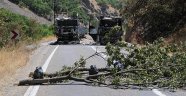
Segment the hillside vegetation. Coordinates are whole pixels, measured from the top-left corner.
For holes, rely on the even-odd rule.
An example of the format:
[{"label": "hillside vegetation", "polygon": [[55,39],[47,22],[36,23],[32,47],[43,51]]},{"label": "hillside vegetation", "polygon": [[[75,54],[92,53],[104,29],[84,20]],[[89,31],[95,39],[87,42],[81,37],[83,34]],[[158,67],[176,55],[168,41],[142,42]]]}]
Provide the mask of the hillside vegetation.
[{"label": "hillside vegetation", "polygon": [[[72,16],[78,13],[80,18],[82,18],[81,20],[86,23],[88,22],[89,17],[87,11],[93,9],[86,6],[89,6],[90,2],[89,0],[53,0],[21,0],[8,0],[14,3],[19,5],[21,7],[25,7],[36,13],[38,15],[46,18],[50,20],[54,19],[52,18],[55,10],[56,15],[57,14],[62,14],[62,12],[67,12],[69,16]],[[116,8],[119,8],[121,3],[119,3],[119,0],[96,0],[99,6],[104,6],[109,4]],[[85,2],[85,6],[84,4]],[[55,5],[55,9],[54,7]],[[93,7],[92,5],[91,7]]]},{"label": "hillside vegetation", "polygon": [[[14,3],[19,5],[21,7],[27,7],[38,15],[41,16],[46,16],[51,14],[52,13],[52,9],[50,8],[53,8],[49,6],[50,1],[53,1],[51,0],[8,0]],[[51,5],[52,7],[52,2]]]},{"label": "hillside vegetation", "polygon": [[[30,44],[31,44],[35,43],[41,39],[45,36],[52,34],[52,26],[44,25],[42,25],[38,23],[34,20],[31,20],[26,17],[13,13],[5,9],[1,8],[0,9],[0,75],[0,87],[3,88],[4,88],[9,81],[19,68],[25,66],[28,60],[29,60],[29,56],[34,49],[36,48],[35,44],[30,47],[25,47],[27,46]],[[11,31],[14,31],[19,32],[19,38],[12,40],[11,39],[12,35]],[[2,95],[1,90],[0,91],[0,95]]]},{"label": "hillside vegetation", "polygon": [[9,11],[5,9],[1,8],[0,11],[0,47],[3,47],[9,45],[11,42],[12,44],[11,35],[11,31],[18,31],[20,35],[18,40],[16,40],[16,42],[23,41],[33,42],[38,40],[45,36],[52,34],[52,27],[46,25],[42,25],[33,20],[30,20],[26,17],[16,14],[12,13]]},{"label": "hillside vegetation", "polygon": [[186,14],[185,0],[123,0],[123,2],[125,5],[122,12],[123,16],[126,21],[125,27],[127,28],[126,41],[131,42],[143,43],[146,42],[152,42],[158,38],[161,37],[167,38],[173,34],[182,30],[183,31],[179,33],[182,33],[186,31],[182,29],[186,28],[186,19],[185,12]]},{"label": "hillside vegetation", "polygon": [[97,1],[99,5],[105,4],[106,5],[110,4],[111,5],[115,8],[120,9],[122,5],[121,1],[119,0],[95,0]]},{"label": "hillside vegetation", "polygon": [[[22,1],[18,0],[8,0],[10,1],[19,5],[19,6],[26,7],[36,13],[37,15],[42,16],[46,18],[51,20],[54,12],[54,10],[56,14],[61,14],[63,12],[67,12],[69,16],[72,16],[77,13],[79,14],[79,16],[83,19],[81,20],[88,21],[88,16],[87,14],[80,5],[81,4],[79,0],[56,0],[54,3],[53,0],[20,0]],[[55,9],[54,7],[55,5]]]}]

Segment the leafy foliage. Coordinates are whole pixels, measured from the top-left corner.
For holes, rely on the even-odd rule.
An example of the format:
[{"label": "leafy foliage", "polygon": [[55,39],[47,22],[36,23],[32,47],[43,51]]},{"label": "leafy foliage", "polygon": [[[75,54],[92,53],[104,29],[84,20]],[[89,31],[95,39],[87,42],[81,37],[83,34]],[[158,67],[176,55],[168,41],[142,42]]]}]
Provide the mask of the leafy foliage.
[{"label": "leafy foliage", "polygon": [[20,0],[22,1],[18,0],[10,0],[11,2],[21,5],[21,6],[24,5],[23,7],[25,7],[25,6],[29,8],[29,9],[33,11],[37,14],[44,17],[50,14],[51,14],[52,10],[51,8],[46,1],[47,0]]},{"label": "leafy foliage", "polygon": [[53,16],[54,10],[56,14],[62,14],[62,12],[67,12],[69,16],[73,16],[74,14],[78,13],[80,18],[82,18],[82,22],[83,20],[86,24],[88,21],[88,17],[87,13],[83,9],[80,4],[80,1],[78,0],[21,0],[23,1],[17,0],[10,0],[11,2],[21,5],[25,5],[31,10],[40,16],[42,16],[48,19],[52,19],[51,17]]},{"label": "leafy foliage", "polygon": [[82,56],[79,61],[74,63],[75,67],[85,67],[86,62]]},{"label": "leafy foliage", "polygon": [[[185,83],[186,77],[186,63],[185,65],[186,59],[186,52],[185,47],[186,49],[186,44],[182,44],[178,45],[174,44],[170,45],[167,45],[162,42],[162,39],[158,39],[160,40],[156,41],[152,44],[146,43],[146,45],[142,47],[137,47],[136,45],[132,45],[130,46],[126,43],[125,42],[119,43],[115,45],[108,44],[106,48],[109,55],[108,61],[108,65],[110,66],[114,66],[112,61],[116,60],[120,61],[123,65],[124,67],[123,71],[128,71],[130,70],[131,72],[124,74],[126,76],[120,76],[120,78],[124,84],[129,84],[127,83],[134,84],[142,84],[142,86],[149,86],[158,85],[159,87],[163,87],[176,88],[185,86],[186,82]],[[126,51],[130,53],[128,53],[124,52]]]},{"label": "leafy foliage", "polygon": [[11,31],[16,30],[19,32],[20,36],[19,40],[22,41],[20,40],[30,41],[32,42],[37,40],[44,36],[51,35],[52,33],[52,27],[50,27],[46,25],[41,25],[37,23],[33,20],[29,20],[29,19],[23,16],[12,13],[7,10],[3,9],[0,9],[0,33],[1,31],[0,36],[0,47],[6,46],[7,44],[11,43]]},{"label": "leafy foliage", "polygon": [[[106,45],[108,42],[113,43],[114,43],[118,41],[121,41],[123,39],[121,37],[123,33],[121,29],[121,26],[116,26],[112,28],[110,29],[112,30],[108,30],[105,32],[103,33],[106,33],[103,38]],[[107,31],[108,31],[108,32],[107,33]]]}]

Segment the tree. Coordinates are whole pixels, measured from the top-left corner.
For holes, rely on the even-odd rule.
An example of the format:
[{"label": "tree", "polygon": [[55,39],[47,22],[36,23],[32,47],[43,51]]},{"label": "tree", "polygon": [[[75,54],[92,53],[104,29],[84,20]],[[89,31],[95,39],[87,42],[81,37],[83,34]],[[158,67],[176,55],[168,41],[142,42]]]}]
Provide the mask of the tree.
[{"label": "tree", "polygon": [[184,27],[185,23],[184,23],[186,19],[184,15],[185,11],[185,7],[184,5],[185,1],[183,0],[124,0],[125,5],[122,13],[124,18],[128,21],[127,25],[129,30],[127,31],[126,38],[127,41],[131,41],[130,38],[132,38],[132,35],[137,34],[134,38],[140,37],[144,44],[145,41],[152,42],[158,38],[161,37],[166,37],[180,29]]}]

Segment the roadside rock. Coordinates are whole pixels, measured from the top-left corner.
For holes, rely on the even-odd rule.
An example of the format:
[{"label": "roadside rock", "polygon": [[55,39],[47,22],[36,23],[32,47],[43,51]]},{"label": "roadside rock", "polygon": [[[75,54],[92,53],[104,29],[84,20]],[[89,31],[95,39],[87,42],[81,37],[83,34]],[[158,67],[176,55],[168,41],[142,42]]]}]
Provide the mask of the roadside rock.
[{"label": "roadside rock", "polygon": [[80,44],[87,45],[94,45],[96,43],[90,35],[85,35],[84,38],[83,38],[80,40]]}]

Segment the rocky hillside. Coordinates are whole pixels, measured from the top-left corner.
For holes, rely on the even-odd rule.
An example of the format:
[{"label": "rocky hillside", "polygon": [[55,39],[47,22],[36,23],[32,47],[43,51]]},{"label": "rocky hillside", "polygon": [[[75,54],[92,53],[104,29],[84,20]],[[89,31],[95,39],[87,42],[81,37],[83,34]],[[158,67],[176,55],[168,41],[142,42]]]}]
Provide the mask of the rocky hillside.
[{"label": "rocky hillside", "polygon": [[100,4],[95,0],[82,0],[82,2],[81,3],[84,8],[84,10],[86,10],[88,12],[100,14],[106,15],[110,15],[114,16],[117,15],[115,16],[119,15],[119,11],[110,4]]}]

